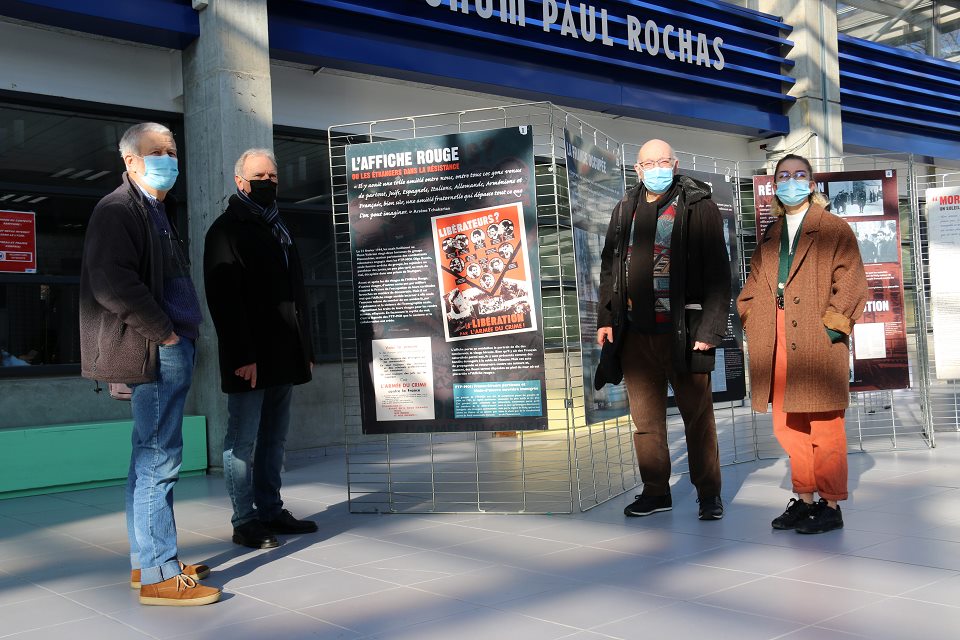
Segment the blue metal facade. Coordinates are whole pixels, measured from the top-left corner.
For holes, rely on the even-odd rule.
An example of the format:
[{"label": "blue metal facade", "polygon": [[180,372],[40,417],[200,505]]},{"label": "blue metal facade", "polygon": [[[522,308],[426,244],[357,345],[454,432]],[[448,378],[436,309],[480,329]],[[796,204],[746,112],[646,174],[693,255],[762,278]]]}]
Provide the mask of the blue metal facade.
[{"label": "blue metal facade", "polygon": [[839,40],[840,85],[844,143],[846,147],[870,151],[908,152],[923,156],[960,159],[960,68],[957,64],[842,35]]},{"label": "blue metal facade", "polygon": [[[543,0],[525,0],[525,26],[500,21],[499,0],[491,18],[482,18],[472,0],[466,13],[451,10],[448,0],[433,8],[426,0],[270,0],[270,39],[275,58],[530,99],[543,100],[616,114],[756,135],[784,133],[789,125],[783,113],[793,100],[786,94],[794,80],[781,70],[792,66],[784,57],[791,44],[784,36],[790,29],[778,19],[713,0],[682,0],[656,3],[633,0],[595,0],[586,4],[595,8],[592,22],[576,2],[571,7],[579,37],[564,36],[560,21],[543,29]],[[662,49],[659,56],[628,48],[628,16],[655,23],[661,40],[668,25],[675,29],[667,41],[674,56],[679,48],[676,29],[722,39],[723,69],[670,60]],[[582,24],[596,24],[596,38],[591,42],[583,37]],[[601,12],[605,10],[609,46],[601,43]],[[564,1],[556,3],[563,14]]]},{"label": "blue metal facade", "polygon": [[[543,29],[543,6],[551,0],[507,0],[525,7],[525,26],[501,21],[500,0],[494,0],[492,16],[485,18],[477,11],[477,0],[469,0],[466,12],[450,10],[450,0],[269,0],[270,36],[274,58],[535,100],[545,100],[608,113],[759,136],[788,132],[786,112],[793,100],[790,96],[789,28],[780,19],[713,0],[678,0],[651,2],[636,0],[593,0],[582,3],[594,9],[594,38],[584,38],[579,1],[570,3],[578,37],[564,35],[561,19]],[[841,100],[845,147],[855,150],[908,152],[937,157],[960,159],[960,68],[957,64],[839,35]],[[199,18],[188,0],[2,0],[0,15],[89,33],[181,49],[199,36]],[[628,47],[628,16],[655,24],[658,40],[672,27],[669,49],[675,56],[678,48],[677,29],[722,39],[723,67],[691,64]],[[603,41],[601,14],[605,10],[607,45]],[[555,0],[562,15],[566,0]]]},{"label": "blue metal facade", "polygon": [[23,20],[88,33],[176,49],[182,49],[199,36],[199,20],[190,0],[1,0],[0,5],[0,15]]}]

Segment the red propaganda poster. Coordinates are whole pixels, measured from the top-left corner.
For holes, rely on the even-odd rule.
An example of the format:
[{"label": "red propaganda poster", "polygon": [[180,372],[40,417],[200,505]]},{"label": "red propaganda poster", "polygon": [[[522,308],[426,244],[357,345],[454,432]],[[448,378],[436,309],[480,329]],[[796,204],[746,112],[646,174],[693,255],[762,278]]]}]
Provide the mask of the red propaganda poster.
[{"label": "red propaganda poster", "polygon": [[[830,211],[846,220],[851,226],[857,239],[868,282],[869,292],[863,315],[855,326],[851,340],[850,391],[869,391],[909,388],[909,371],[900,244],[899,207],[896,172],[892,170],[817,173],[818,190],[828,198]],[[758,240],[769,223],[775,220],[769,209],[775,192],[774,176],[754,176],[754,186]]]},{"label": "red propaganda poster", "polygon": [[537,319],[532,295],[533,285],[527,254],[526,237],[522,202],[433,217],[432,221],[440,292],[443,304],[445,340],[449,342],[499,334],[499,335],[537,330]]},{"label": "red propaganda poster", "polygon": [[37,269],[35,218],[34,212],[0,211],[0,272],[27,273],[36,273]]}]

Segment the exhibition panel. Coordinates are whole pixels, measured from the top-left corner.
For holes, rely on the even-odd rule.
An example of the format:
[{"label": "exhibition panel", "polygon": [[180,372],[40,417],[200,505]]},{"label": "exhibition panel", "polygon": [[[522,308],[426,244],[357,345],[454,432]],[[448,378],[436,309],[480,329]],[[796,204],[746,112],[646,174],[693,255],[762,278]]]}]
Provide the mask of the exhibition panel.
[{"label": "exhibition panel", "polygon": [[[622,415],[588,426],[586,418],[573,227],[566,171],[567,137],[574,131],[618,155],[619,145],[575,117],[545,102],[331,127],[330,137],[341,310],[345,414],[352,511],[448,511],[563,512],[591,507],[637,484],[629,419]],[[367,228],[378,229],[397,246],[423,246],[423,257],[404,271],[421,290],[379,300],[394,300],[378,310],[369,299],[370,286],[396,290],[408,283],[369,283],[365,241]],[[447,150],[446,162],[418,164],[419,152],[430,148]],[[543,376],[545,404],[536,412],[531,392],[538,375]],[[413,166],[389,168],[364,178],[364,163],[408,163]],[[384,342],[420,355],[375,354],[373,343]],[[382,387],[384,368],[415,375]],[[403,393],[416,377],[432,391]],[[505,303],[519,322],[500,324]],[[517,288],[536,287],[530,296],[515,296]],[[517,252],[537,246],[524,263]],[[515,353],[518,342],[533,356]],[[404,209],[402,197],[419,200]],[[369,154],[373,148],[401,155]],[[499,255],[509,242],[512,256]],[[411,312],[410,299],[422,301]],[[416,405],[420,415],[406,415]],[[535,188],[527,199],[527,184]]]}]

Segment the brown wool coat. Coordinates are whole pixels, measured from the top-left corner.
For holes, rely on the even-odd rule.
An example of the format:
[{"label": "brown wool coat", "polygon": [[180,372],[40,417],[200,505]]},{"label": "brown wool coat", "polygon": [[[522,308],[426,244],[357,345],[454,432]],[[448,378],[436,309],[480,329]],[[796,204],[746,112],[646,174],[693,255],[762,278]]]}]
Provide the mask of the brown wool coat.
[{"label": "brown wool coat", "polygon": [[[783,410],[789,413],[844,410],[849,404],[849,337],[831,344],[826,327],[849,336],[857,319],[862,315],[868,292],[864,268],[854,233],[848,223],[817,205],[811,205],[803,220],[796,252],[785,287],[785,333],[787,349],[787,378]],[[781,218],[768,227],[752,257],[750,274],[737,301],[738,309],[747,336],[753,409],[765,413],[771,394],[776,336],[776,306],[781,230],[785,221]]]}]

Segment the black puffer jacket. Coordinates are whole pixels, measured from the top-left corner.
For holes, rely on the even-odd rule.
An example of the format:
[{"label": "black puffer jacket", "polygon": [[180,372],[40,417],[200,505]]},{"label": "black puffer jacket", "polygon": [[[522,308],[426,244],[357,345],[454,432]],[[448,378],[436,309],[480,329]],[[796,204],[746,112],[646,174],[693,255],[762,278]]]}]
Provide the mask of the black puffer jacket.
[{"label": "black puffer jacket", "polygon": [[311,380],[310,363],[315,362],[302,268],[296,245],[291,245],[287,259],[269,224],[253,212],[235,195],[230,198],[227,209],[211,226],[206,235],[204,255],[204,274],[207,303],[218,335],[221,387],[225,393],[251,391],[250,383],[235,375],[236,368],[257,363],[257,389],[289,384],[302,384]]},{"label": "black puffer jacket", "polygon": [[[154,381],[157,372],[158,344],[170,336],[174,329],[172,322],[162,308],[164,274],[162,239],[149,219],[142,192],[125,172],[122,185],[101,200],[94,210],[86,231],[81,269],[79,311],[81,350],[81,370],[84,377],[101,381],[132,384]],[[176,201],[168,194],[164,203],[171,229],[175,230]]]},{"label": "black puffer jacket", "polygon": [[[672,356],[675,370],[698,373],[710,372],[714,369],[715,349],[705,352],[692,352],[694,340],[718,345],[727,333],[730,304],[731,273],[723,232],[722,216],[711,198],[710,186],[683,175],[676,178],[673,188],[679,189],[679,197],[671,244],[671,280]],[[641,183],[629,190],[614,209],[601,256],[600,294],[597,327],[613,327],[615,350],[607,350],[611,358],[624,342],[618,338],[627,325],[626,257],[632,218],[646,192]],[[649,219],[638,220],[636,233],[643,243],[634,249],[652,257],[656,219],[652,215]],[[646,273],[641,288],[652,292],[653,276],[652,267]],[[700,305],[701,310],[687,309],[688,305]]]}]

